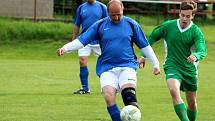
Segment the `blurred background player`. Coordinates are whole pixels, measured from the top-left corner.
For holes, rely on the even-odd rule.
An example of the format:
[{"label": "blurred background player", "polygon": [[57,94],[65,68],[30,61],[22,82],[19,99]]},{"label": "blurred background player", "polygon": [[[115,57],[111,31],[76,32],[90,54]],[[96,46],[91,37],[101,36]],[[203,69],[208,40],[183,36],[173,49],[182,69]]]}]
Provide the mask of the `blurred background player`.
[{"label": "blurred background player", "polygon": [[[200,60],[204,59],[207,53],[205,42],[203,35],[199,27],[192,22],[197,8],[197,4],[191,0],[186,0],[181,3],[180,11],[179,15],[179,19],[165,22],[154,29],[149,37],[148,41],[149,41],[150,45],[164,37],[166,57],[164,65],[164,70],[166,75],[167,85],[169,89],[170,94],[171,94],[174,107],[176,113],[181,121],[196,121],[197,115],[197,87],[198,65]],[[180,90],[185,92],[187,103],[187,108],[180,95]],[[143,59],[139,62],[145,64]]]},{"label": "blurred background player", "polygon": [[83,0],[75,0],[76,6],[74,11],[76,15],[77,8],[83,3]]},{"label": "blurred background player", "polygon": [[[87,0],[87,2],[85,2],[78,7],[77,9],[75,18],[74,23],[73,33],[72,40],[76,39],[76,38],[78,35],[80,30],[80,26],[82,27],[82,31],[81,33],[85,32],[93,23],[105,17],[107,17],[107,10],[106,6],[102,3],[95,0]],[[92,41],[92,42],[83,48],[79,49],[78,51],[80,68],[80,72],[79,74],[82,87],[82,88],[74,92],[74,94],[89,94],[90,92],[88,81],[88,77],[89,73],[87,64],[88,62],[88,57],[90,56],[91,52],[92,51],[93,51],[95,55],[100,55],[101,53],[100,47],[99,46],[98,41]]]},{"label": "blurred background player", "polygon": [[121,121],[120,116],[120,111],[116,103],[116,93],[120,91],[122,96],[123,101],[125,106],[129,105],[133,105],[139,108],[136,96],[136,82],[137,84],[136,69],[138,68],[138,64],[136,56],[133,48],[133,44],[136,44],[139,49],[149,58],[153,65],[153,72],[156,76],[160,73],[159,63],[155,54],[148,42],[139,24],[132,19],[125,16],[123,16],[123,5],[121,1],[117,0],[113,0],[109,2],[107,7],[109,16],[99,21],[94,24],[85,32],[72,42],[68,43],[61,48],[57,49],[57,54],[60,56],[66,52],[70,52],[78,49],[88,45],[92,40],[98,40],[100,44],[101,50],[101,54],[98,59],[96,69],[97,74],[100,78],[100,82],[103,96],[107,105],[107,109],[112,121]]}]

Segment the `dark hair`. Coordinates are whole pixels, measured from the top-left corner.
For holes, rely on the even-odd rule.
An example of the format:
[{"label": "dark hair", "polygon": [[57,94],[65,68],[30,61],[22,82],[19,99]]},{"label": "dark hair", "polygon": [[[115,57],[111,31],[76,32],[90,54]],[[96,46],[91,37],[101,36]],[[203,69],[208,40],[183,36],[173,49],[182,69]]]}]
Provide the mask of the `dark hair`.
[{"label": "dark hair", "polygon": [[195,1],[189,0],[184,0],[186,1],[182,1],[180,8],[180,10],[192,10],[193,12],[194,15],[197,10],[197,3],[193,2]]}]

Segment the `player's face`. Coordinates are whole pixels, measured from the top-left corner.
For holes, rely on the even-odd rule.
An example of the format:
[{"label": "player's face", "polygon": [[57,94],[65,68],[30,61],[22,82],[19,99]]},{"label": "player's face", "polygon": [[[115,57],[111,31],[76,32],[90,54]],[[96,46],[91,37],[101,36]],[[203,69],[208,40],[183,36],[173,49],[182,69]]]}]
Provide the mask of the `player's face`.
[{"label": "player's face", "polygon": [[192,10],[181,10],[179,15],[180,23],[181,28],[186,28],[191,22],[194,16],[193,17]]},{"label": "player's face", "polygon": [[122,12],[119,12],[115,13],[109,13],[110,19],[111,17],[112,22],[117,23],[119,23],[120,19],[121,21]]},{"label": "player's face", "polygon": [[120,22],[118,21],[120,21],[123,14],[123,9],[121,5],[119,4],[115,4],[114,6],[114,4],[110,6],[109,9],[109,15],[112,22],[116,24]]}]

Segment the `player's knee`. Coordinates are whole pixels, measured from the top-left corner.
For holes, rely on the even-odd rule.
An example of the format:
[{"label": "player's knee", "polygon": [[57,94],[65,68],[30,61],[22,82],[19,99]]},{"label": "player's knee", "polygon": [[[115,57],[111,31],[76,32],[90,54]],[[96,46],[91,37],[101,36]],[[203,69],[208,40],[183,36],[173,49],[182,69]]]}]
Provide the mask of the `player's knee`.
[{"label": "player's knee", "polygon": [[80,57],[79,62],[81,67],[86,66],[87,65],[87,61],[88,61],[86,57]]},{"label": "player's knee", "polygon": [[188,108],[191,110],[196,110],[197,106],[197,104],[196,100],[189,100],[188,103]]},{"label": "player's knee", "polygon": [[173,99],[177,99],[180,98],[180,90],[179,90],[175,88],[170,88],[169,90],[171,95]]},{"label": "player's knee", "polygon": [[135,88],[129,87],[131,88],[127,88],[123,89],[121,93],[123,101],[125,106],[128,105],[133,105],[137,107],[138,107],[138,105],[136,97],[136,93]]},{"label": "player's knee", "polygon": [[103,89],[102,93],[108,107],[109,106],[113,105],[117,102],[115,102],[116,98],[115,91],[112,90],[112,88],[107,88],[107,87],[106,85]]}]

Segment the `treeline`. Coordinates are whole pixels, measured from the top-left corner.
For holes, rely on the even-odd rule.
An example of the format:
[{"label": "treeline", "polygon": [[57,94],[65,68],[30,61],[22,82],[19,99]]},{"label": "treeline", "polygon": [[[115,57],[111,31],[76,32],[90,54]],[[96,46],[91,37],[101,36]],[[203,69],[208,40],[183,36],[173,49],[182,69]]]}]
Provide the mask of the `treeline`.
[{"label": "treeline", "polygon": [[[54,10],[55,14],[60,15],[58,14],[65,15],[70,15],[74,16],[75,12],[75,11],[80,4],[88,0],[54,0]],[[133,2],[123,2],[126,9],[127,8],[135,8],[137,10],[144,10],[142,11],[146,10],[150,11],[153,10],[157,10],[161,11],[164,7],[159,4],[141,4]],[[102,2],[107,5],[107,4],[109,0],[96,0]]]},{"label": "treeline", "polygon": [[[180,5],[178,4],[167,4],[149,3],[131,2],[123,2],[125,8],[124,11],[125,14],[136,14],[138,13],[142,15],[154,16],[161,15],[166,16],[170,18],[172,18],[172,12],[177,11],[180,7]],[[74,17],[75,16],[75,12],[78,6],[79,5],[87,0],[54,0],[54,10],[55,16],[60,15],[65,17],[66,16],[70,16]],[[215,10],[215,4],[210,4],[210,5],[203,3],[198,3],[198,7],[199,17],[204,20],[207,18],[207,10]],[[109,0],[96,0],[102,2],[107,5],[107,4]],[[215,18],[215,14],[213,14],[213,18]],[[173,17],[175,16],[174,14]],[[209,6],[211,7],[208,7]]]},{"label": "treeline", "polygon": [[[66,15],[73,16],[74,18],[75,12],[76,10],[79,5],[86,1],[87,0],[54,0],[54,11],[55,15]],[[108,0],[96,0],[102,2],[105,4],[107,4]]]}]

